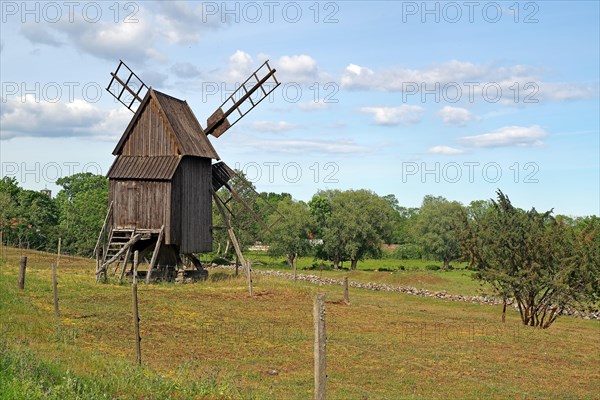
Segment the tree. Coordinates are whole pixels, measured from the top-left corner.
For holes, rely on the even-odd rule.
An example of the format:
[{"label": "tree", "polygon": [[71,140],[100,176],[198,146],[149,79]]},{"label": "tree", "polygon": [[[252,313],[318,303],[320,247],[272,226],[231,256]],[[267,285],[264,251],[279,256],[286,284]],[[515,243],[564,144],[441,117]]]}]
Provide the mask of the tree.
[{"label": "tree", "polygon": [[322,239],[323,233],[328,219],[331,213],[331,205],[330,198],[332,191],[326,192],[319,192],[313,196],[313,198],[309,201],[308,205],[315,224],[312,233],[313,233],[313,237]]},{"label": "tree", "polygon": [[459,230],[461,229],[463,208],[461,204],[457,202],[451,202],[442,197],[426,196],[419,211],[419,216],[415,226],[415,235],[417,242],[423,246],[424,252],[433,255],[438,260],[443,262],[443,270],[448,269],[450,262],[461,255],[461,251],[459,241]]},{"label": "tree", "polygon": [[588,301],[597,301],[600,297],[600,242],[598,225],[590,224],[579,231],[570,226],[565,219],[551,216],[552,210],[542,213],[537,212],[534,208],[527,212],[513,206],[507,196],[498,190],[498,200],[492,202],[492,210],[481,217],[474,233],[481,239],[476,245],[477,271],[476,278],[489,283],[497,295],[504,299],[505,303],[512,297],[517,303],[523,324],[545,329],[549,327],[566,307],[577,307]]},{"label": "tree", "polygon": [[476,249],[478,245],[479,238],[476,233],[478,231],[477,224],[484,220],[486,215],[492,210],[492,201],[477,200],[471,202],[468,207],[461,209],[459,229],[457,231],[457,237],[459,241],[461,252],[463,259],[469,262],[467,269],[474,269],[477,264],[477,253]]},{"label": "tree", "polygon": [[[278,202],[277,211],[286,218],[279,221],[272,226],[269,236],[269,241],[270,245],[269,252],[275,256],[285,255],[289,266],[293,269],[295,260],[298,256],[302,256],[308,253],[311,247],[309,239],[310,230],[313,223],[309,208],[305,202],[296,202],[288,198]],[[269,224],[274,223],[279,216],[278,214],[273,214],[269,220]]]},{"label": "tree", "polygon": [[393,209],[389,202],[372,192],[365,190],[350,190],[346,191],[323,191],[316,194],[320,199],[325,197],[326,201],[313,199],[313,204],[318,202],[321,215],[317,216],[324,219],[324,225],[322,233],[324,254],[333,261],[334,268],[338,268],[341,261],[347,259],[351,260],[351,269],[356,269],[358,261],[362,259],[367,255],[379,255],[382,242],[390,240],[392,227]]},{"label": "tree", "polygon": [[57,195],[57,201],[60,212],[59,233],[63,241],[65,250],[88,256],[92,253],[107,212],[108,204],[108,181],[106,177],[89,173],[82,173],[58,179],[56,183],[64,188]]}]

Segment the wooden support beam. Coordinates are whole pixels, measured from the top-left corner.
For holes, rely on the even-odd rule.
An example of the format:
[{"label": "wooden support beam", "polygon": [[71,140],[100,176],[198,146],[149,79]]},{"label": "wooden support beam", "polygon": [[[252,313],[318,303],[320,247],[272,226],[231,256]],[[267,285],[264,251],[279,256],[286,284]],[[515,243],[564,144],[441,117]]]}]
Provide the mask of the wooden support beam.
[{"label": "wooden support beam", "polygon": [[166,226],[162,225],[153,254],[150,264],[149,269],[146,276],[146,282],[148,285],[151,281],[151,275],[159,253],[161,243],[163,239],[165,227]]},{"label": "wooden support beam", "polygon": [[[122,282],[127,264],[131,253],[131,247],[127,249],[122,267],[121,272],[119,279],[119,282]],[[136,229],[134,228],[133,232],[132,230],[131,239],[136,233]],[[119,266],[117,263],[117,266],[112,274],[116,274]]]},{"label": "wooden support beam", "polygon": [[141,238],[141,234],[137,234],[131,238],[123,247],[123,248],[109,260],[104,263],[103,264],[97,272],[97,281],[99,280],[100,276],[101,275],[106,272],[108,266],[120,258],[120,256],[124,253],[132,246]]},{"label": "wooden support beam", "polygon": [[112,212],[113,202],[111,202],[108,209],[102,228],[99,235],[94,249],[94,253],[96,257],[96,264],[97,274],[101,264],[100,261],[100,251],[102,239],[104,235]]},{"label": "wooden support beam", "polygon": [[224,207],[221,200],[216,193],[211,189],[212,194],[215,202],[226,225],[228,234],[232,243],[233,243],[236,254],[242,266],[245,270],[248,277],[248,267],[242,253],[241,248],[235,234],[228,217],[225,212]]}]

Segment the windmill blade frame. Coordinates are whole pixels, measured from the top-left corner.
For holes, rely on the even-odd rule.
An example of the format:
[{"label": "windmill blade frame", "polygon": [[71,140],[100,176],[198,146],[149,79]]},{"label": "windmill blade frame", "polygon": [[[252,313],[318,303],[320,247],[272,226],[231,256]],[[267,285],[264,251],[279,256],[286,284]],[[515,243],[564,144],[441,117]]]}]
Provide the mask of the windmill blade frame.
[{"label": "windmill blade frame", "polygon": [[[269,60],[267,60],[259,67],[233,92],[207,120],[207,126],[205,130],[206,135],[212,135],[218,138],[225,132],[233,126],[273,92],[280,84],[275,75],[276,70],[269,65]],[[265,91],[265,84],[272,79],[274,86]],[[231,123],[227,118],[236,111],[238,114]],[[251,104],[247,110],[242,111],[241,107],[247,103]],[[259,97],[255,100],[251,96],[258,91]],[[229,102],[233,103],[225,110],[222,108]],[[262,69],[266,69],[264,76],[260,77]],[[237,101],[235,97],[243,93]]]},{"label": "windmill blade frame", "polygon": [[[149,88],[141,79],[138,75],[133,72],[121,59],[120,62],[115,71],[110,73],[112,77],[106,89],[106,90],[122,104],[135,114],[133,107],[136,101],[139,107]],[[119,76],[122,66],[126,70],[125,74],[128,75],[126,79]],[[127,94],[127,95],[131,96],[131,101],[123,101],[123,96]]]}]

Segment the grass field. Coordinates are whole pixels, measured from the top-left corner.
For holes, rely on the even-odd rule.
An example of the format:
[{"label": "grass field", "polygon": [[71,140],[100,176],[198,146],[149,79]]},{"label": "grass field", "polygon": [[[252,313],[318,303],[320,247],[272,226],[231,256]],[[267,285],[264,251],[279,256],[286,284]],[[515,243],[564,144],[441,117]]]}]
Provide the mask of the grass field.
[{"label": "grass field", "polygon": [[[312,399],[312,300],[317,292],[327,293],[327,347],[328,399],[597,399],[600,385],[600,323],[563,316],[549,329],[542,331],[521,326],[517,314],[510,310],[505,325],[500,322],[500,307],[454,302],[395,293],[351,290],[351,305],[341,304],[342,288],[309,284],[255,276],[255,297],[249,299],[245,279],[233,277],[222,271],[212,271],[209,281],[189,285],[159,284],[139,286],[143,368],[135,365],[130,285],[95,284],[92,260],[63,257],[59,267],[60,318],[53,316],[50,264],[56,259],[52,254],[29,252],[25,291],[18,291],[16,283],[19,250],[4,247],[0,267],[0,399],[168,399]],[[389,273],[362,271],[349,274],[369,274],[370,279],[412,279],[411,274],[437,275],[467,273],[460,270],[449,272],[404,272],[390,278]],[[442,290],[476,288],[477,282],[446,281],[430,283]]]},{"label": "grass field", "polygon": [[[344,275],[348,276],[350,280],[361,282],[373,282],[404,286],[409,286],[436,291],[446,291],[451,294],[474,295],[482,294],[488,287],[472,279],[473,271],[465,270],[465,263],[454,264],[454,269],[447,271],[439,271],[427,270],[427,266],[436,266],[440,263],[423,260],[409,260],[387,259],[378,260],[370,259],[359,262],[356,270],[335,271],[330,269],[320,269],[320,264],[311,257],[300,257],[297,264],[298,273],[311,274],[325,277],[338,278]],[[269,256],[263,253],[254,252],[248,255],[252,260],[255,268],[291,271],[284,259]]]}]

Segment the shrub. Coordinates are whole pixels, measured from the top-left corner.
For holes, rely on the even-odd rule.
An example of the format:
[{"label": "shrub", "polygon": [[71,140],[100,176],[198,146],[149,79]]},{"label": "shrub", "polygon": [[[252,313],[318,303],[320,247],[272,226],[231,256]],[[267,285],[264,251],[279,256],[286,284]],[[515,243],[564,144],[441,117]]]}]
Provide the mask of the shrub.
[{"label": "shrub", "polygon": [[398,246],[394,253],[394,258],[399,259],[420,259],[422,256],[422,252],[421,247],[415,244],[404,244]]}]

